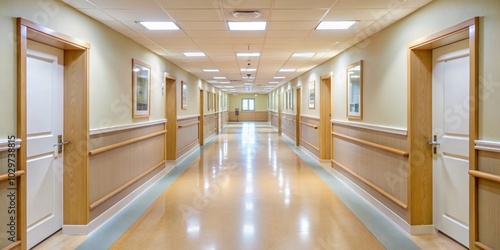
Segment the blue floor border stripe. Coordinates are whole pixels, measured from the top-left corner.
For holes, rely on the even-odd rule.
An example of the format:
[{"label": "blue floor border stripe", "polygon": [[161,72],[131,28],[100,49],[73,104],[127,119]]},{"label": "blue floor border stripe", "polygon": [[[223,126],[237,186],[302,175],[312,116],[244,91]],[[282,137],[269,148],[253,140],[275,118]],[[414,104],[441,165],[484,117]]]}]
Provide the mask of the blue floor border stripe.
[{"label": "blue floor border stripe", "polygon": [[288,140],[281,138],[283,142],[291,148],[316,174],[358,218],[381,243],[385,248],[390,250],[395,249],[399,250],[403,249],[408,250],[416,250],[421,249],[404,233],[384,215],[370,204],[369,202],[363,199],[351,189],[346,187],[341,181],[328,172],[312,158],[301,150]]},{"label": "blue floor border stripe", "polygon": [[193,162],[198,159],[206,147],[212,144],[218,136],[212,138],[203,146],[173,168],[170,172],[155,183],[140,195],[113,217],[103,225],[97,229],[81,244],[75,250],[94,250],[107,249],[133,224],[163,193]]}]

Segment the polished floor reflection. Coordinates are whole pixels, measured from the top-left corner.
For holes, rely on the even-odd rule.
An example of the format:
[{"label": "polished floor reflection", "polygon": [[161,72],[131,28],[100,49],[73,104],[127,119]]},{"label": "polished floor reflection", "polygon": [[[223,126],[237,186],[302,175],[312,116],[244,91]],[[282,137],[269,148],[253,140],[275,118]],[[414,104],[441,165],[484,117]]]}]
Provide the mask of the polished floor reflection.
[{"label": "polished floor reflection", "polygon": [[227,127],[210,146],[205,147],[201,155],[109,249],[364,249],[385,249],[382,245],[359,220],[297,155],[281,140],[276,132],[269,126],[252,123],[244,123]]}]

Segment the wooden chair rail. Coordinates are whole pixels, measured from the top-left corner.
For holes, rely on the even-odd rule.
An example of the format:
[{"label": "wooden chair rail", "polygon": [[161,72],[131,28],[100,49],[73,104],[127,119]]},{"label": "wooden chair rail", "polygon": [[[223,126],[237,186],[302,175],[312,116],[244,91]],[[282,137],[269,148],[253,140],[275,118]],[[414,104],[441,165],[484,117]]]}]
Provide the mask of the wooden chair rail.
[{"label": "wooden chair rail", "polygon": [[303,142],[314,149],[319,152],[320,151],[319,148],[307,141],[301,138],[302,143]]},{"label": "wooden chair rail", "polygon": [[181,149],[176,152],[179,153],[185,150],[195,144],[198,143],[198,139],[195,140],[187,145]]},{"label": "wooden chair rail", "polygon": [[91,156],[108,151],[125,146],[134,143],[148,139],[164,134],[168,131],[164,130],[163,130],[158,132],[157,132],[147,135],[139,137],[125,141],[107,146],[94,150],[90,151],[89,154]]},{"label": "wooden chair rail", "polygon": [[475,244],[475,246],[482,250],[492,250],[494,249],[486,245],[485,244],[478,241],[476,241]]},{"label": "wooden chair rail", "polygon": [[[4,181],[9,179],[9,174],[4,174],[0,175],[0,181]],[[25,171],[24,170],[20,170],[15,172],[15,177],[17,177],[21,176],[25,174]]]},{"label": "wooden chair rail", "polygon": [[364,145],[381,150],[395,154],[404,157],[408,157],[409,153],[402,150],[401,150],[386,146],[371,142],[359,139],[341,134],[332,131],[332,135],[339,138],[356,143],[358,143]]},{"label": "wooden chair rail", "polygon": [[201,123],[198,121],[196,121],[194,122],[184,124],[178,125],[178,128],[183,128],[187,127],[197,124]]},{"label": "wooden chair rail", "polygon": [[469,170],[469,174],[477,178],[485,179],[491,181],[495,182],[500,183],[500,176],[484,172],[475,170]]},{"label": "wooden chair rail", "polygon": [[406,210],[407,208],[407,204],[406,204],[390,194],[386,192],[382,189],[368,180],[367,180],[353,171],[336,161],[332,159],[333,160],[331,160],[333,164],[338,166],[353,176],[372,188],[373,189],[381,194],[396,204]]},{"label": "wooden chair rail", "polygon": [[166,162],[166,160],[162,160],[161,162],[155,165],[146,171],[137,176],[118,188],[90,205],[90,209],[92,209],[98,206],[106,201],[112,197],[125,189],[137,181],[153,171],[154,170]]},{"label": "wooden chair rail", "polygon": [[316,129],[318,128],[318,125],[313,124],[304,122],[301,121],[300,123],[313,128]]},{"label": "wooden chair rail", "polygon": [[14,242],[11,244],[3,248],[2,250],[8,250],[15,249],[19,249],[21,244],[21,241],[18,241]]}]

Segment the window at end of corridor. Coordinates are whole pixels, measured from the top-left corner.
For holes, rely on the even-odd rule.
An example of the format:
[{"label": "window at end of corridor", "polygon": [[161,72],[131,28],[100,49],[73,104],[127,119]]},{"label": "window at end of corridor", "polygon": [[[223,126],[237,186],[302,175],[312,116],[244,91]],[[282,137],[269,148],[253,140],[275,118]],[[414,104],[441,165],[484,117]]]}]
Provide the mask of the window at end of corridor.
[{"label": "window at end of corridor", "polygon": [[242,111],[255,111],[255,99],[253,98],[243,98],[242,101]]}]

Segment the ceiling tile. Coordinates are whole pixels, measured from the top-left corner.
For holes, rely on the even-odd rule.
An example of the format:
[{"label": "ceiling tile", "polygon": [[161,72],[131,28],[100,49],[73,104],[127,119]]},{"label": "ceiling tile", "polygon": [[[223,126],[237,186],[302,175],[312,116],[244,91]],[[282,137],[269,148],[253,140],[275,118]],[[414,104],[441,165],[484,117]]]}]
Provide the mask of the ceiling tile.
[{"label": "ceiling tile", "polygon": [[326,10],[274,10],[271,17],[271,21],[316,21],[321,19],[326,12]]},{"label": "ceiling tile", "polygon": [[98,9],[80,9],[78,10],[96,20],[103,21],[116,21],[114,17]]},{"label": "ceiling tile", "polygon": [[94,8],[96,7],[89,2],[85,0],[60,0],[63,2],[73,7],[73,8],[80,9]]},{"label": "ceiling tile", "polygon": [[168,10],[168,14],[176,21],[180,22],[181,21],[216,21],[222,21],[223,17],[221,11],[217,9],[200,9],[186,10],[182,9],[184,10]]},{"label": "ceiling tile", "polygon": [[290,30],[294,31],[301,30],[311,30],[315,28],[319,22],[315,21],[304,21],[300,22],[294,21],[272,21],[268,23],[268,28],[266,29],[270,31],[279,30]]},{"label": "ceiling tile", "polygon": [[308,1],[300,0],[276,0],[275,3],[274,8],[277,9],[316,9],[320,8],[327,9],[337,0],[306,0]]},{"label": "ceiling tile", "polygon": [[202,0],[204,1],[196,0],[155,0],[157,1],[159,5],[168,10],[173,9],[219,9],[220,7],[218,1]]},{"label": "ceiling tile", "polygon": [[332,21],[345,20],[376,20],[382,17],[387,14],[391,10],[387,9],[339,9],[333,8],[322,20]]},{"label": "ceiling tile", "polygon": [[333,9],[369,9],[373,8],[384,9],[390,10],[391,9],[396,5],[397,1],[379,0],[338,0],[333,7]]},{"label": "ceiling tile", "polygon": [[182,21],[177,22],[181,29],[186,30],[207,31],[222,31],[227,30],[226,23],[225,23],[221,21],[208,21],[202,22]]},{"label": "ceiling tile", "polygon": [[158,4],[153,0],[130,1],[116,0],[91,0],[92,3],[102,9],[126,10],[154,10],[159,8]]},{"label": "ceiling tile", "polygon": [[246,10],[251,9],[259,9],[270,8],[272,4],[272,0],[253,0],[249,1],[239,0],[225,0],[219,2],[221,3],[223,8],[228,9]]},{"label": "ceiling tile", "polygon": [[106,14],[107,13],[112,16],[116,19],[120,21],[173,21],[164,11],[160,10],[106,10]]}]

